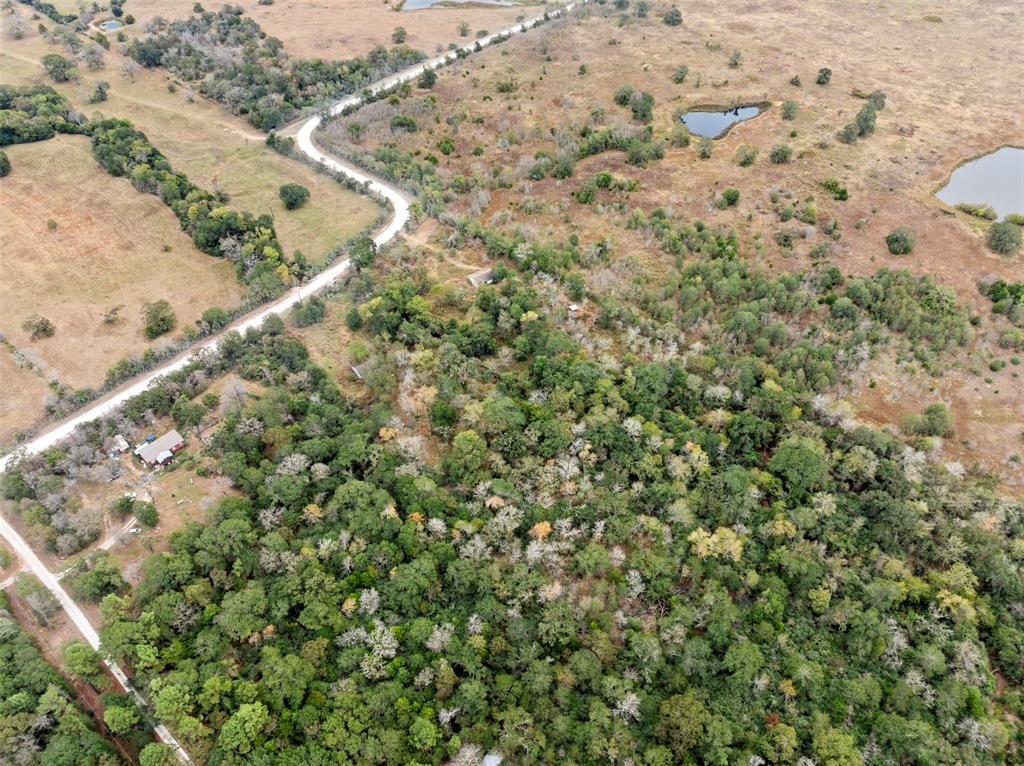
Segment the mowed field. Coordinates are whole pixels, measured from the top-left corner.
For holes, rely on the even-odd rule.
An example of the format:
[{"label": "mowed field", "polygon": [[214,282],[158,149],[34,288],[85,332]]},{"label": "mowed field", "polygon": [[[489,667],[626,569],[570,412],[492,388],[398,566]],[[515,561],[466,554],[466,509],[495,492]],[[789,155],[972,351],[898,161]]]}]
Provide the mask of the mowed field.
[{"label": "mowed field", "polygon": [[[168,300],[177,314],[179,327],[195,321],[210,306],[236,306],[243,293],[232,264],[200,253],[181,229],[174,214],[154,196],[138,193],[126,179],[111,177],[93,160],[87,137],[58,136],[48,141],[7,147],[13,173],[0,182],[0,229],[6,233],[0,260],[0,282],[4,287],[4,299],[0,304],[0,327],[15,347],[34,350],[47,373],[75,388],[100,385],[107,369],[128,353],[138,353],[151,344],[143,336],[142,305],[160,299]],[[47,316],[56,326],[55,336],[32,341],[21,325],[32,314]],[[120,320],[114,324],[103,323],[103,311],[121,305]]]},{"label": "mowed field", "polygon": [[[522,16],[535,15],[546,4],[525,2],[502,6],[468,3],[413,10],[396,10],[397,1],[367,0],[277,0],[271,5],[261,5],[255,0],[243,0],[237,4],[269,34],[282,40],[286,53],[303,58],[342,59],[363,55],[378,45],[392,46],[392,31],[401,25],[407,32],[405,44],[429,54],[448,47],[451,42],[471,42],[480,31],[496,31],[510,25]],[[159,16],[168,20],[183,19],[191,15],[194,3],[190,0],[133,0],[130,10],[138,22],[128,34],[141,34],[146,21]],[[459,27],[463,22],[470,27],[467,37],[460,36]],[[208,4],[208,10],[219,8],[220,4]]]}]

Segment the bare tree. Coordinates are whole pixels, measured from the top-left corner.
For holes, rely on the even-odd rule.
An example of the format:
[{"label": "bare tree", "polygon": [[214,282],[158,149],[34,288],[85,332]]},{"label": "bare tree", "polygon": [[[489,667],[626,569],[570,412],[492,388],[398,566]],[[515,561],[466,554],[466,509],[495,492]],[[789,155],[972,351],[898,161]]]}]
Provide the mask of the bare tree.
[{"label": "bare tree", "polygon": [[131,59],[126,59],[121,66],[121,73],[124,78],[134,83],[136,74],[140,71],[141,67],[138,63]]},{"label": "bare tree", "polygon": [[29,28],[23,17],[19,15],[11,15],[4,20],[3,29],[3,37],[7,39],[16,40],[23,39],[28,33]]}]

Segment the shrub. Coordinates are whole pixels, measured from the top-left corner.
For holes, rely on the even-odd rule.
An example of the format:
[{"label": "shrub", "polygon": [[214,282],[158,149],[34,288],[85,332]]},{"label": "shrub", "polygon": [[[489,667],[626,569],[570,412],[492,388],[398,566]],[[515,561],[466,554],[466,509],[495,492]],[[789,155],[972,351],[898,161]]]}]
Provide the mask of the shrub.
[{"label": "shrub", "polygon": [[281,186],[279,190],[279,196],[287,209],[292,210],[296,209],[305,203],[308,199],[310,195],[309,190],[300,184],[290,183]]},{"label": "shrub", "polygon": [[98,81],[92,94],[88,98],[88,103],[92,104],[107,101],[107,95],[110,85],[105,81]]},{"label": "shrub", "polygon": [[171,306],[167,300],[161,299],[152,303],[144,304],[143,311],[145,326],[144,331],[147,338],[152,340],[169,331],[175,326],[176,318]]},{"label": "shrub", "polygon": [[835,200],[840,201],[844,201],[848,199],[848,192],[847,188],[841,186],[839,181],[835,177],[831,177],[822,182],[822,187],[830,193]]},{"label": "shrub", "polygon": [[858,112],[855,118],[856,129],[859,136],[866,136],[872,134],[875,129],[877,114],[875,106],[869,102],[862,107]]},{"label": "shrub", "polygon": [[961,203],[956,204],[957,209],[972,216],[991,221],[995,221],[998,217],[996,211],[991,207],[983,204]]},{"label": "shrub", "polygon": [[438,149],[446,156],[451,155],[455,149],[455,144],[453,139],[448,136],[444,136],[437,144]]},{"label": "shrub", "polygon": [[1008,223],[1012,223],[1019,226],[1024,226],[1024,215],[1016,213],[1010,213],[1005,216],[1004,221]]},{"label": "shrub", "polygon": [[715,205],[721,209],[733,206],[737,203],[740,197],[740,190],[730,187],[725,189]]},{"label": "shrub", "polygon": [[433,88],[437,80],[437,76],[432,68],[428,68],[419,76],[417,83],[420,88],[425,89],[429,89]]},{"label": "shrub", "polygon": [[133,513],[139,523],[148,528],[155,528],[159,522],[159,516],[156,508],[153,503],[139,501],[134,504]]},{"label": "shrub", "polygon": [[798,111],[798,105],[796,101],[792,100],[786,100],[781,107],[781,115],[783,120],[794,120]]},{"label": "shrub", "polygon": [[749,145],[743,144],[738,147],[735,154],[736,162],[742,167],[750,166],[756,159],[758,155],[758,149]]},{"label": "shrub", "polygon": [[613,99],[615,103],[620,106],[628,106],[635,92],[633,87],[629,85],[622,85],[615,93]]},{"label": "shrub", "polygon": [[712,153],[713,143],[711,138],[704,136],[706,137],[701,137],[698,143],[697,152],[698,157],[703,160],[711,158]]},{"label": "shrub", "polygon": [[295,325],[299,327],[304,327],[312,325],[322,321],[326,313],[326,305],[323,300],[314,295],[307,299],[296,304],[292,310],[292,319]]},{"label": "shrub", "polygon": [[673,147],[684,147],[689,146],[691,134],[688,127],[681,122],[677,122],[672,129],[670,136],[670,142]]},{"label": "shrub", "polygon": [[739,68],[742,63],[742,53],[738,50],[734,50],[731,55],[728,64],[729,68]]},{"label": "shrub", "polygon": [[779,144],[772,147],[770,154],[770,161],[774,164],[785,164],[790,161],[792,153],[791,147],[785,144]]},{"label": "shrub", "polygon": [[407,33],[404,27],[400,26],[394,29],[391,35],[392,42],[396,44],[396,45],[404,43],[407,37]]},{"label": "shrub", "polygon": [[681,84],[685,82],[687,76],[689,71],[687,65],[680,65],[676,70],[673,76],[673,83],[677,84]]},{"label": "shrub", "polygon": [[36,314],[29,317],[22,325],[22,329],[30,334],[30,338],[34,341],[44,337],[52,337],[55,332],[55,326],[52,321],[45,317]]},{"label": "shrub", "polygon": [[827,68],[823,68],[819,70],[816,79],[816,83],[823,86],[829,84],[832,74],[831,69]]},{"label": "shrub", "polygon": [[418,126],[416,122],[413,118],[406,115],[396,115],[391,118],[389,125],[392,131],[404,130],[410,132],[415,132],[418,130]]},{"label": "shrub", "polygon": [[888,250],[892,254],[908,254],[912,251],[915,244],[915,237],[914,233],[911,229],[904,227],[899,227],[891,231],[885,238]]},{"label": "shrub", "polygon": [[945,404],[936,403],[926,407],[920,415],[908,415],[903,421],[903,430],[909,434],[924,436],[934,436],[947,437],[953,435],[954,425],[954,419]]},{"label": "shrub", "polygon": [[663,19],[664,24],[671,26],[678,26],[682,24],[682,14],[678,7],[674,6],[664,14]]},{"label": "shrub", "polygon": [[1019,250],[1021,243],[1021,231],[1019,226],[1008,221],[992,224],[988,236],[988,245],[994,252],[1005,255],[1015,254]]},{"label": "shrub", "polygon": [[0,151],[0,178],[4,177],[10,174],[12,166],[8,157],[4,151]]},{"label": "shrub", "polygon": [[796,87],[801,87],[802,83],[801,79],[799,75],[794,75],[790,80],[790,84]]}]

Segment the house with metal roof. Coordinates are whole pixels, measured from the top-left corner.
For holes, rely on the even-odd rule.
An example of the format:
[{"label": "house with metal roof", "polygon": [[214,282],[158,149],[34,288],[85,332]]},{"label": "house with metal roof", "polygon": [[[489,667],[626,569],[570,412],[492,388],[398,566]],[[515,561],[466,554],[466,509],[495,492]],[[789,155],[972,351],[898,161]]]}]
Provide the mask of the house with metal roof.
[{"label": "house with metal roof", "polygon": [[163,466],[170,462],[176,452],[184,447],[184,438],[175,430],[173,429],[160,437],[155,439],[150,438],[135,448],[134,453],[146,464],[152,466]]}]

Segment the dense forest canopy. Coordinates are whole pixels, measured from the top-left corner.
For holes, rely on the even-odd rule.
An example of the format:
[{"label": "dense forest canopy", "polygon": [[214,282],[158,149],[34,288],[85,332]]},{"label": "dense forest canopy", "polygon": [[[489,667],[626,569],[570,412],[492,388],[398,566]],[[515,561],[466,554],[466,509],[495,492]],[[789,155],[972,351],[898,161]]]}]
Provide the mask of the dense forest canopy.
[{"label": "dense forest canopy", "polygon": [[[243,496],[222,501],[206,524],[192,524],[172,537],[172,551],[149,558],[133,598],[106,597],[104,647],[136,669],[162,717],[209,763],[475,763],[492,748],[514,763],[638,763],[997,764],[1005,761],[1024,672],[1021,625],[1020,535],[1024,509],[893,437],[850,422],[817,395],[850,360],[846,352],[893,335],[886,325],[914,327],[916,312],[960,312],[930,297],[931,286],[896,271],[844,284],[838,272],[771,278],[741,262],[731,241],[707,230],[689,232],[688,264],[670,281],[606,309],[605,324],[633,342],[620,356],[589,352],[574,339],[544,274],[497,269],[498,284],[480,289],[459,322],[443,318],[430,283],[418,278],[356,279],[349,323],[367,333],[380,352],[369,385],[383,392],[409,379],[436,388],[428,418],[443,459],[426,460],[423,441],[384,405],[363,409],[348,402],[279,323],[226,343],[221,364],[273,384],[265,396],[228,414],[210,450]],[[770,315],[804,317],[809,310],[821,316],[799,339]],[[705,339],[670,354],[652,353],[651,343],[675,344],[683,326]],[[943,346],[933,323],[923,340]],[[551,246],[552,263],[572,250]],[[876,282],[890,286],[883,309]]]}]

